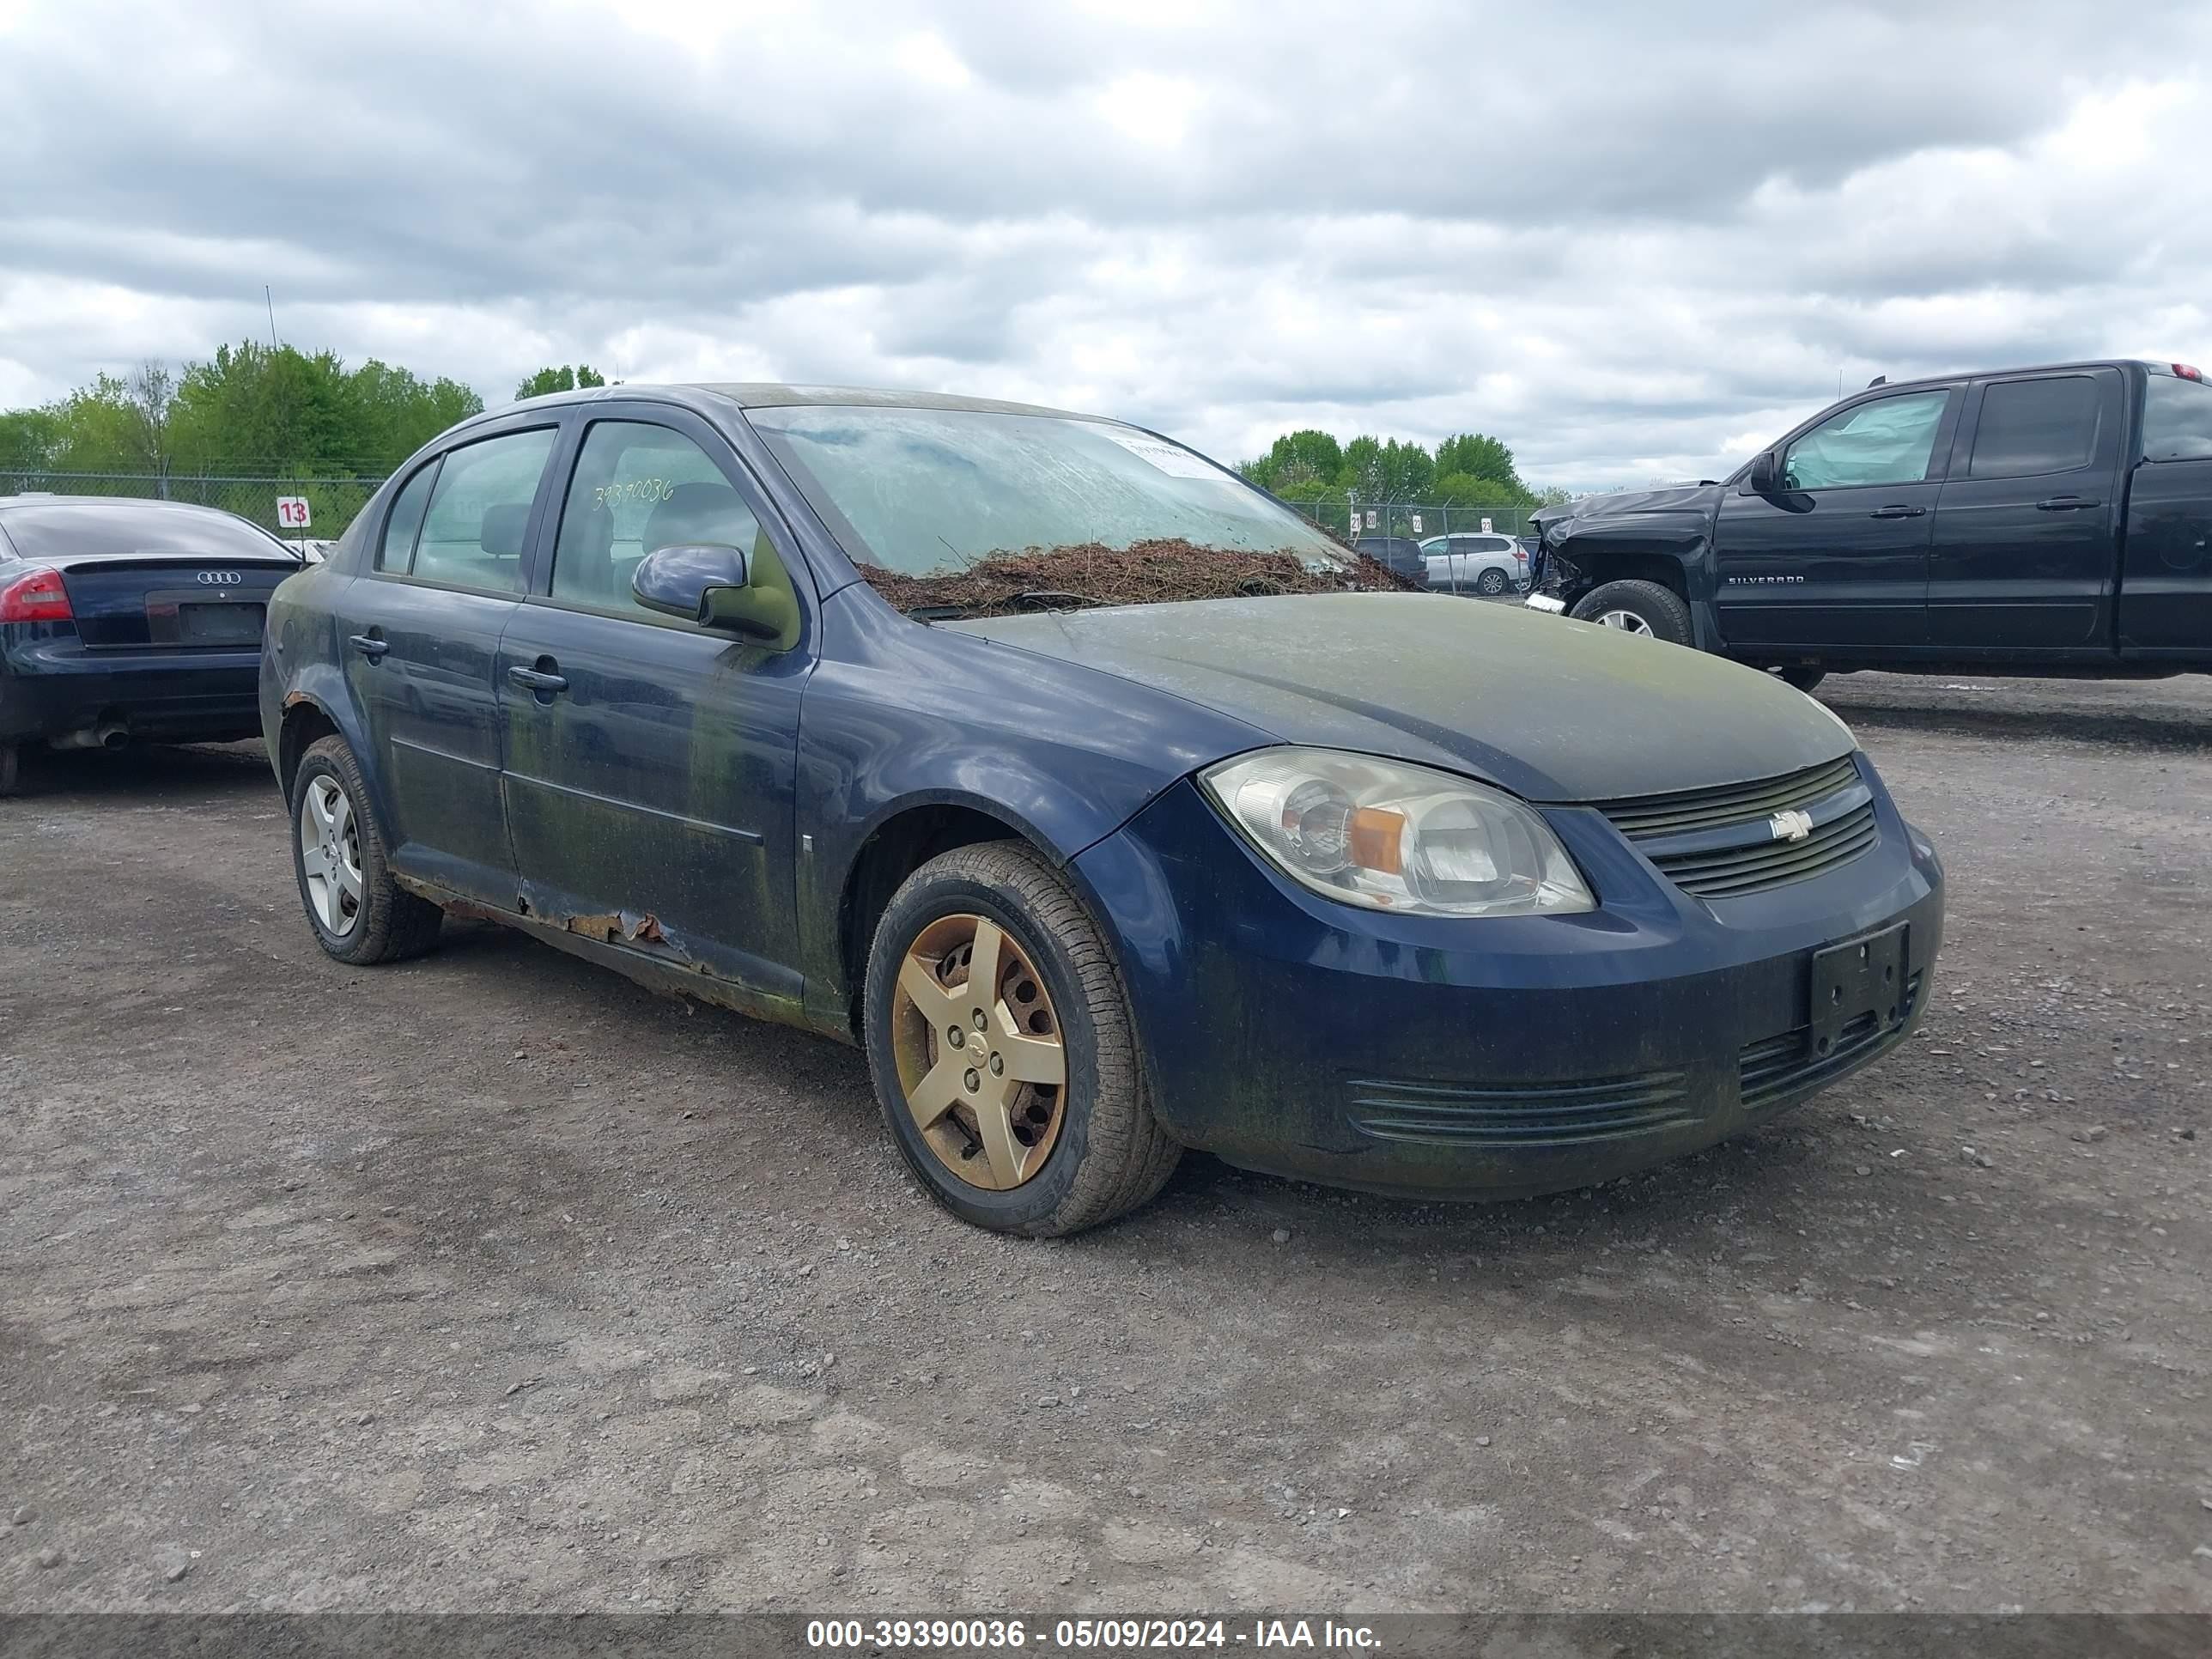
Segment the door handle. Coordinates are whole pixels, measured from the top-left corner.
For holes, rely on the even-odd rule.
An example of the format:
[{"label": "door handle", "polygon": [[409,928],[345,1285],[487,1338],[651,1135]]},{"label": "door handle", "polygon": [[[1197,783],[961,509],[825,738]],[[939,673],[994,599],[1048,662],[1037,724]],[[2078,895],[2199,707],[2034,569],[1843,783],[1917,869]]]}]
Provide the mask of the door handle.
[{"label": "door handle", "polygon": [[2073,495],[2063,495],[2045,499],[2036,503],[2037,511],[2057,512],[2089,509],[2100,507],[2102,503],[2096,500]]},{"label": "door handle", "polygon": [[1923,507],[1893,504],[1875,510],[1869,516],[1879,520],[1887,520],[1916,518],[1925,515],[1927,509]]},{"label": "door handle", "polygon": [[372,662],[380,660],[389,652],[390,645],[387,641],[368,635],[356,635],[349,637],[349,644],[358,652]]},{"label": "door handle", "polygon": [[566,690],[568,683],[565,678],[559,675],[517,665],[511,665],[507,672],[509,679],[519,686],[539,695],[551,695]]}]

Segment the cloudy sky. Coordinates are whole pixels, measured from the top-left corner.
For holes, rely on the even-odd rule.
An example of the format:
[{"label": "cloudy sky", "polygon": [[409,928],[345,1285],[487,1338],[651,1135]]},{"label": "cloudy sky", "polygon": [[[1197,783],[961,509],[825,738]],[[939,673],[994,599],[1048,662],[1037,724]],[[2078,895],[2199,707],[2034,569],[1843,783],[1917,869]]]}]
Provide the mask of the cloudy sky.
[{"label": "cloudy sky", "polygon": [[1120,414],[1235,460],[1292,425],[1433,440],[1469,428],[1504,436],[1533,481],[1583,486],[1706,474],[1869,377],[2111,353],[2212,361],[2212,7],[2202,3],[1778,4],[1307,4],[1302,0],[1031,0],[1030,3],[641,0],[106,6],[93,0],[1,0],[0,407],[43,400],[147,356],[183,360],[267,328],[265,283],[286,341],[462,378],[496,402],[540,362],[586,360],[628,379],[775,378],[975,391]]}]

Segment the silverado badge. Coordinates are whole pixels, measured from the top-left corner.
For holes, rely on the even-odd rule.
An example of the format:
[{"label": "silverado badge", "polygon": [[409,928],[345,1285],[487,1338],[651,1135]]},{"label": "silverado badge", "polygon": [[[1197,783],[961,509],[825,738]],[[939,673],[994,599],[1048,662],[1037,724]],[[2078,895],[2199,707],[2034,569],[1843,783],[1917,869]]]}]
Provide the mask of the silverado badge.
[{"label": "silverado badge", "polygon": [[1813,820],[1806,811],[1792,809],[1776,813],[1769,819],[1772,838],[1778,841],[1802,841],[1808,838],[1814,828]]}]

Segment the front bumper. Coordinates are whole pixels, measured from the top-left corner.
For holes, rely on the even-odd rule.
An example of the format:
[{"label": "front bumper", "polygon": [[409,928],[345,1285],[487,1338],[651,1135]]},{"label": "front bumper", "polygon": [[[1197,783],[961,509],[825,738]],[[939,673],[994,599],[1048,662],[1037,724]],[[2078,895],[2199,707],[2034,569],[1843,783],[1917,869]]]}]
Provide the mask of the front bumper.
[{"label": "front bumper", "polygon": [[[1875,795],[1881,839],[1869,852],[1813,878],[1711,905],[1688,897],[1658,874],[1594,809],[1549,808],[1546,813],[1594,888],[1601,908],[1585,915],[1468,921],[1389,916],[1330,902],[1283,878],[1231,833],[1192,782],[1180,783],[1075,864],[1115,933],[1158,1114],[1183,1141],[1248,1167],[1357,1188],[1427,1197],[1510,1197],[1589,1184],[1708,1146],[1768,1119],[1901,1042],[1925,1009],[1943,922],[1941,864],[1861,762]],[[1897,999],[1817,1050],[1810,1008],[1815,951],[1901,924],[1905,929]]]},{"label": "front bumper", "polygon": [[114,720],[136,736],[177,741],[223,741],[257,735],[260,729],[258,696],[259,650],[85,650],[73,632],[23,630],[33,636],[9,641],[0,653],[0,742],[59,737]]}]

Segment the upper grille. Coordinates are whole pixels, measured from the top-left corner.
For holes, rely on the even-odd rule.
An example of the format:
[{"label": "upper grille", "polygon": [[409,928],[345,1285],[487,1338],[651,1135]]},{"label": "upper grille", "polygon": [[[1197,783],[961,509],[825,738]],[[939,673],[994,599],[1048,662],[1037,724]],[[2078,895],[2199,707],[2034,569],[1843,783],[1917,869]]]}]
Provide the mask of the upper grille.
[{"label": "upper grille", "polygon": [[[1601,805],[1601,811],[1656,866],[1686,893],[1709,899],[1743,896],[1810,877],[1855,858],[1876,844],[1880,837],[1870,791],[1859,775],[1854,759],[1848,757],[1786,776],[1713,789],[1631,799]],[[1809,836],[1794,840],[1777,836],[1771,820],[1782,811],[1804,811],[1814,822]]]}]

